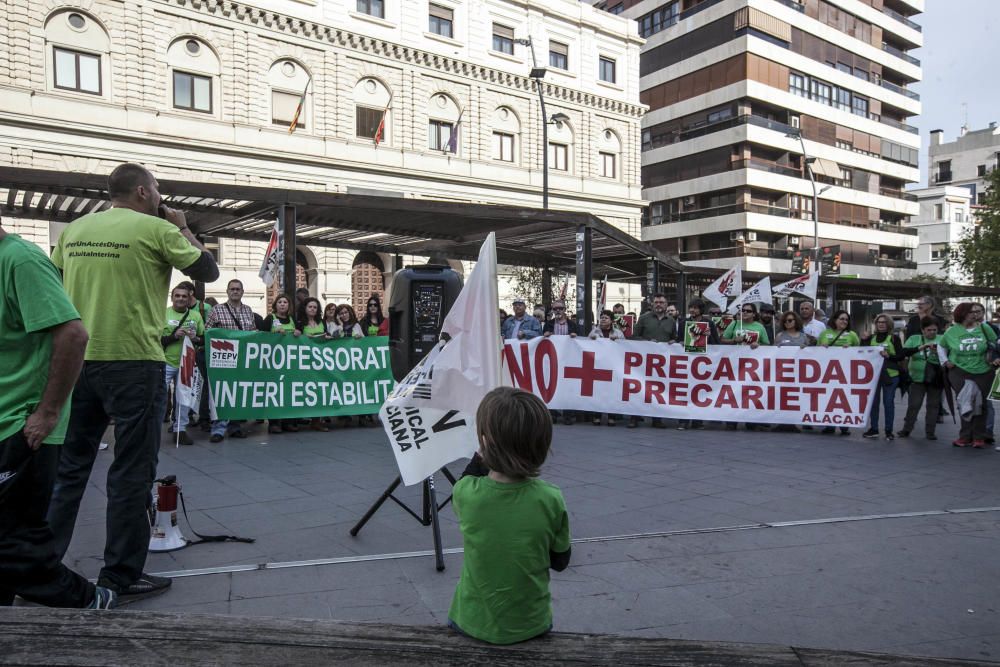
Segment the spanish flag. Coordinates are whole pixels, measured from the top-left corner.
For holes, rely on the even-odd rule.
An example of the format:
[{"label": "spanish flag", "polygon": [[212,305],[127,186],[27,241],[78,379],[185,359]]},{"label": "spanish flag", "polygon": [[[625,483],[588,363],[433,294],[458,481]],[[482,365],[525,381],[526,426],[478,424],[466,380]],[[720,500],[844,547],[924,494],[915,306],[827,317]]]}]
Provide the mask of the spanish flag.
[{"label": "spanish flag", "polygon": [[309,86],[311,83],[311,77],[310,77],[304,89],[288,129],[288,133],[292,134],[297,126],[299,118],[304,107]]}]

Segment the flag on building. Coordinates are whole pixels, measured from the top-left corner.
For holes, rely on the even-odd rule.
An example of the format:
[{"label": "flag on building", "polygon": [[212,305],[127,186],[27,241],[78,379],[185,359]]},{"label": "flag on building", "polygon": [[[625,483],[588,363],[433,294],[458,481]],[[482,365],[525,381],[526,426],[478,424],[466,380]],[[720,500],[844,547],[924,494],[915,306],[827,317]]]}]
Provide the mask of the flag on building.
[{"label": "flag on building", "polygon": [[446,146],[446,151],[457,155],[457,149],[459,132],[464,114],[464,107],[463,107],[455,124],[452,129],[449,139]]},{"label": "flag on building", "polygon": [[807,274],[802,275],[792,279],[777,286],[773,289],[773,296],[780,298],[799,295],[815,302],[818,286],[819,274],[816,270]]},{"label": "flag on building", "polygon": [[565,302],[567,296],[569,281],[568,275],[567,275],[560,290],[559,299]]},{"label": "flag on building", "polygon": [[606,274],[603,280],[598,282],[597,291],[598,291],[597,298],[597,313],[599,318],[601,312],[606,309],[607,297],[607,288],[608,282]]},{"label": "flag on building", "polygon": [[376,147],[384,140],[384,136],[385,124],[388,112],[390,109],[393,97],[391,93],[387,104],[381,115],[377,128],[373,137],[374,143]]},{"label": "flag on building", "polygon": [[382,406],[379,414],[392,447],[403,483],[407,485],[419,483],[453,460],[472,456],[478,447],[475,425],[475,414],[484,395],[500,385],[500,352],[502,343],[497,332],[496,315],[499,305],[497,290],[496,245],[495,233],[491,233],[481,247],[477,262],[466,284],[442,324],[442,339],[422,361],[398,384]]},{"label": "flag on building", "polygon": [[307,96],[308,89],[311,82],[311,76],[307,81],[307,82],[294,113],[288,129],[288,133],[291,134],[295,131],[301,114],[304,108]]},{"label": "flag on building", "polygon": [[281,255],[281,231],[277,217],[271,234],[270,239],[266,248],[262,265],[259,271],[259,276],[266,286],[270,287],[273,284],[279,268]]},{"label": "flag on building", "polygon": [[737,265],[723,274],[703,291],[703,297],[726,309],[729,297],[737,297],[742,289],[742,280],[741,267]]},{"label": "flag on building", "polygon": [[742,305],[759,303],[772,304],[773,298],[769,275],[760,280],[760,281],[743,293],[728,307],[727,312],[736,314]]}]

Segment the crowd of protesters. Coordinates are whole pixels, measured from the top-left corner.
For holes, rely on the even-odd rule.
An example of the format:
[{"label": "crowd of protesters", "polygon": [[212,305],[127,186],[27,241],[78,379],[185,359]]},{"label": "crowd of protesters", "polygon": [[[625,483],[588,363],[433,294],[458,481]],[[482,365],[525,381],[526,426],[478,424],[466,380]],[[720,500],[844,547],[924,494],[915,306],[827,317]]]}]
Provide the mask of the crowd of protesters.
[{"label": "crowd of protesters", "polygon": [[[809,301],[801,301],[796,309],[778,314],[771,304],[743,304],[735,316],[725,317],[720,307],[698,300],[690,301],[684,318],[662,293],[651,298],[651,308],[637,318],[620,304],[601,312],[588,338],[615,341],[630,339],[666,343],[684,343],[685,322],[700,321],[709,322],[709,344],[746,345],[751,351],[761,346],[798,347],[880,347],[884,362],[870,405],[868,429],[861,434],[866,439],[912,437],[920,410],[924,410],[924,440],[937,440],[936,431],[945,414],[941,399],[947,391],[955,396],[954,418],[961,423],[959,437],[952,443],[957,447],[983,448],[994,443],[994,407],[988,396],[1000,359],[1000,312],[987,319],[983,305],[969,302],[959,304],[949,316],[938,311],[933,297],[923,296],[917,302],[917,312],[901,327],[886,313],[875,315],[869,331],[860,336],[847,310],[837,310],[828,317]],[[529,339],[537,336],[584,335],[562,301],[554,301],[549,314],[539,305],[530,316],[523,299],[513,301],[513,316],[500,311],[500,329],[503,339]],[[623,417],[615,414],[594,414],[589,417],[594,425],[615,426]],[[896,430],[895,406],[897,391],[907,398],[902,428]],[[747,423],[746,430],[800,431],[799,427]],[[704,429],[700,420],[677,420],[676,429]],[[577,416],[571,411],[562,411],[562,423],[573,424]],[[651,418],[652,428],[667,428],[662,418]],[[637,428],[642,418],[628,417],[627,427]],[[820,432],[833,435],[838,429],[829,425]],[[725,429],[737,430],[737,423],[726,422]],[[840,427],[840,435],[850,435],[850,428]]]}]

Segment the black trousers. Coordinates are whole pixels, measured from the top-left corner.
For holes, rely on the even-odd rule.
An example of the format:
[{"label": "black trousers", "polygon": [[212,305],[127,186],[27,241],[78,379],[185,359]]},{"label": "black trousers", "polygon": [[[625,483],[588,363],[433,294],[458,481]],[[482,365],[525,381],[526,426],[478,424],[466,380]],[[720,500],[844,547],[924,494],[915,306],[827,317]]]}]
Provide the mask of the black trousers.
[{"label": "black trousers", "polygon": [[114,460],[108,472],[106,484],[107,495],[105,561],[99,577],[123,588],[133,584],[141,575],[145,564],[150,536],[150,527],[147,511],[151,503],[151,490],[156,470],[163,418],[166,407],[164,379],[164,363],[149,361],[88,362],[84,365],[74,390],[67,438],[61,449],[58,474],[48,514],[61,559],[70,545],[81,501],[91,473],[102,437],[112,418],[115,423]]},{"label": "black trousers", "polygon": [[934,435],[941,407],[942,387],[923,383],[912,383],[908,390],[908,406],[904,421],[904,430],[913,431],[920,408],[926,401],[925,432],[929,435]]},{"label": "black trousers", "polygon": [[51,607],[81,608],[90,604],[94,596],[95,586],[62,564],[62,554],[57,551],[54,536],[46,520],[46,515],[55,478],[60,446],[43,444],[37,451],[31,451],[21,431],[0,443],[0,474],[6,478],[0,485],[0,606],[11,606],[16,594],[28,601]]}]

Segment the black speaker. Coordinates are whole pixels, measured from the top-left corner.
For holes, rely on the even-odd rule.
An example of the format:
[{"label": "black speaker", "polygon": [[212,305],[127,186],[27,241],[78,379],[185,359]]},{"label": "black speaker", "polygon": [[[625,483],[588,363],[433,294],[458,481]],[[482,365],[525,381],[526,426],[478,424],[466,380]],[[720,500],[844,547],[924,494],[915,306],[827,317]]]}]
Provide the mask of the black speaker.
[{"label": "black speaker", "polygon": [[390,289],[388,301],[390,348],[390,356],[394,377],[398,382],[433,348],[439,338],[444,319],[461,291],[463,284],[461,275],[449,267],[440,265],[423,265],[403,268],[394,275]]}]

